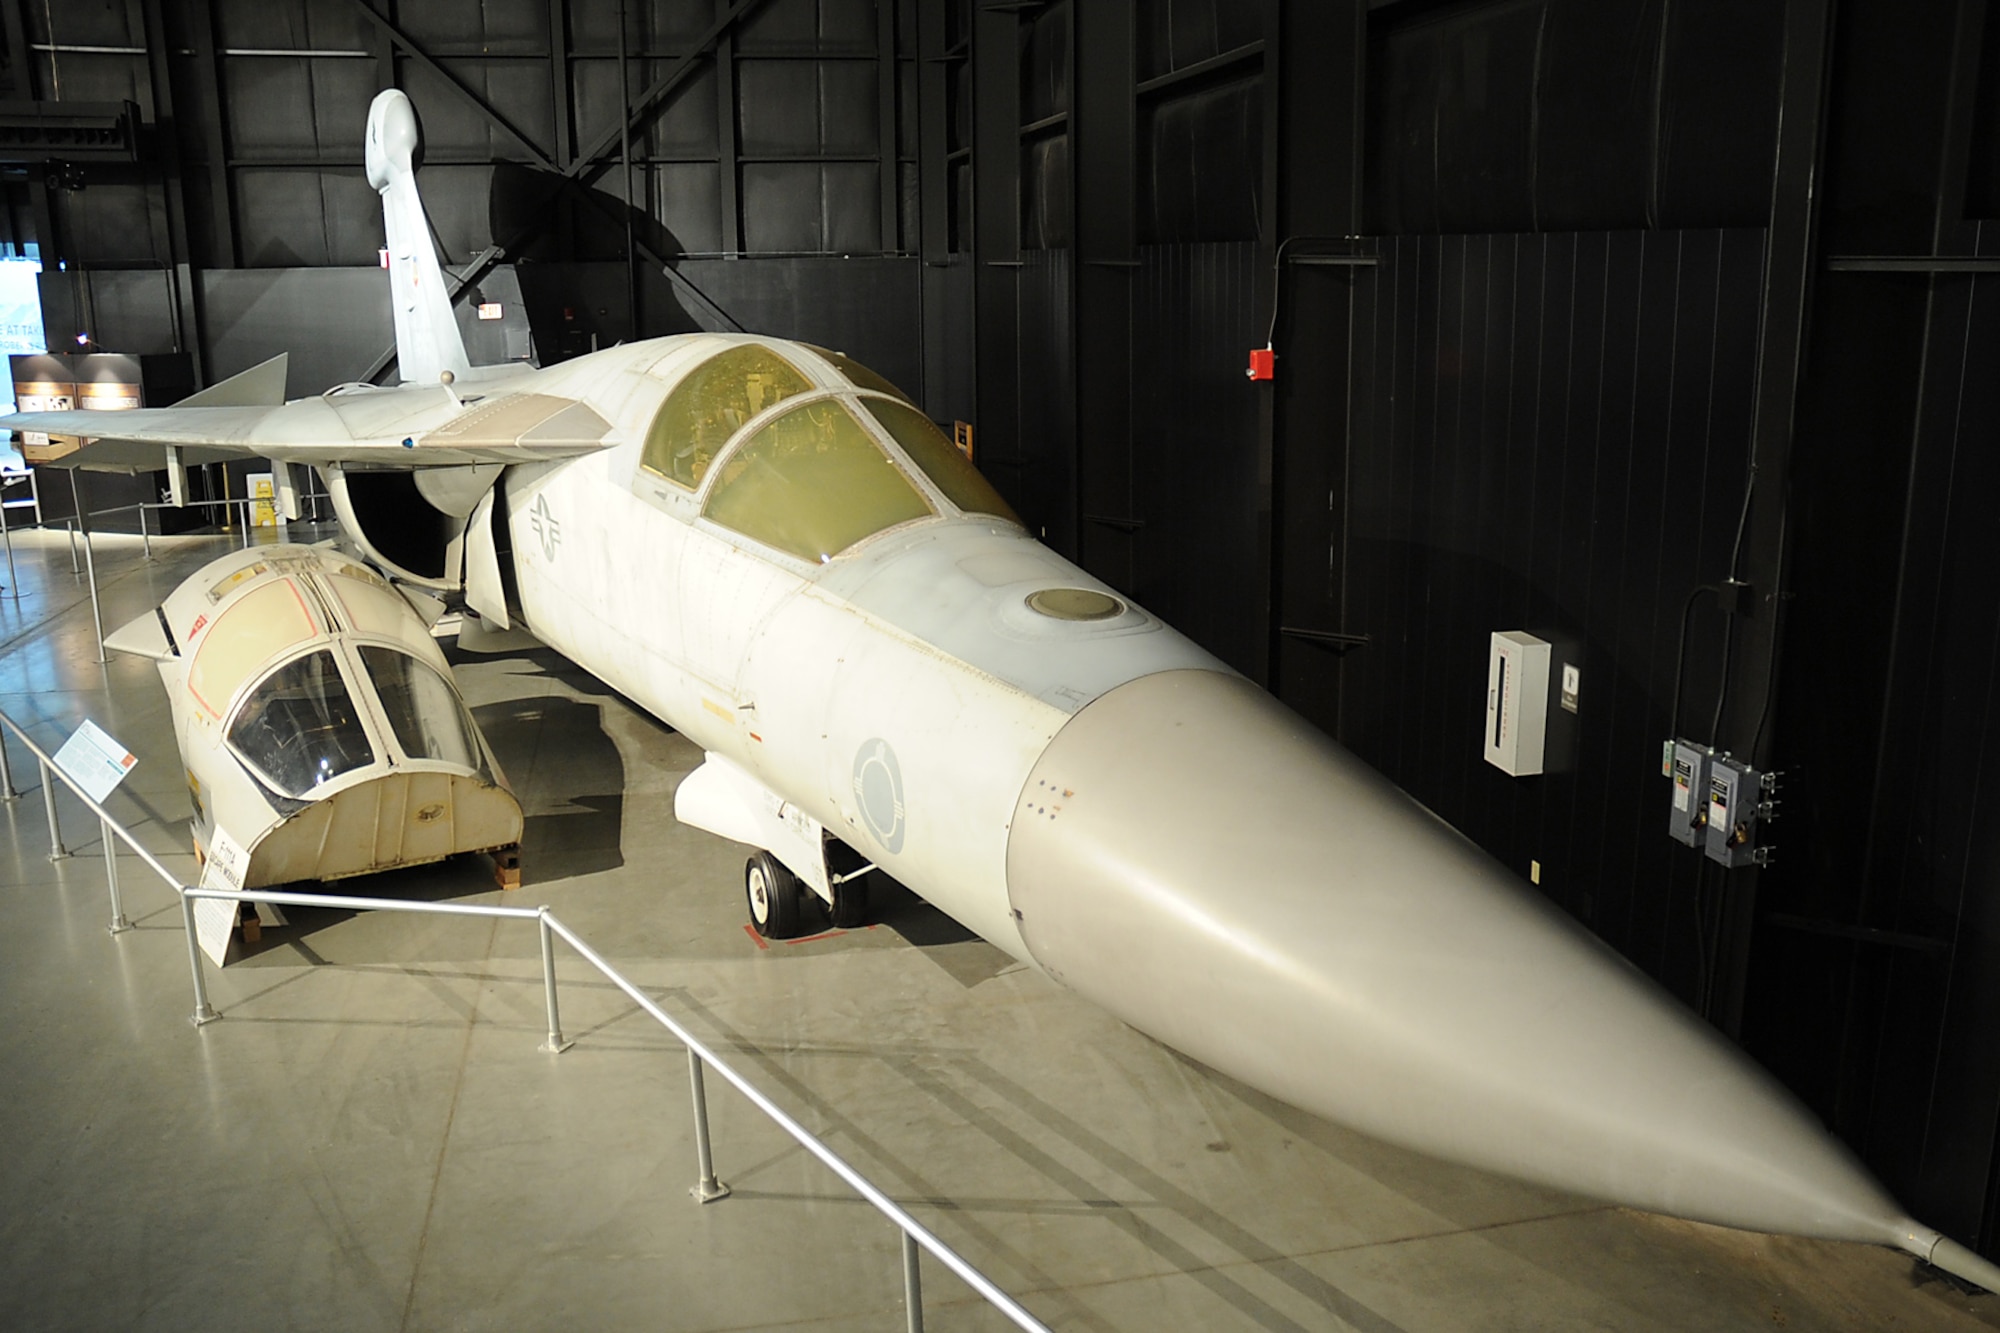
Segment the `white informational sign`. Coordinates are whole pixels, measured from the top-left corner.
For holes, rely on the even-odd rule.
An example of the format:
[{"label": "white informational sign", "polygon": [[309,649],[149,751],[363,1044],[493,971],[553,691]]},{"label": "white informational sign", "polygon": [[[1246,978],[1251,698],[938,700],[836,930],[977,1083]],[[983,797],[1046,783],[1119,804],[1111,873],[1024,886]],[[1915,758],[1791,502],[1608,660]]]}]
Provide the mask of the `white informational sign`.
[{"label": "white informational sign", "polygon": [[87,718],[54,755],[55,764],[93,800],[101,804],[136,764],[136,757],[94,723]]},{"label": "white informational sign", "polygon": [[[239,910],[238,901],[197,898],[194,910],[198,943],[205,954],[220,968],[223,964]],[[241,892],[249,858],[246,850],[218,826],[213,833],[200,882],[201,887]]]},{"label": "white informational sign", "polygon": [[194,910],[197,940],[203,952],[219,967],[223,966],[236,918],[238,903],[233,900],[204,899],[196,899]]}]

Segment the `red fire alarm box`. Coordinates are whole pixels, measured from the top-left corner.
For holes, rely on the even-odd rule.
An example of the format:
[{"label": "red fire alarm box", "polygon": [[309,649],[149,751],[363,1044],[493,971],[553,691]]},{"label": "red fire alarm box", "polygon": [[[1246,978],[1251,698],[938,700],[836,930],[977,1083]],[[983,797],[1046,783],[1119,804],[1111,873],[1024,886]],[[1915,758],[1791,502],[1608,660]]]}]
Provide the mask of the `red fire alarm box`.
[{"label": "red fire alarm box", "polygon": [[1273,348],[1268,347],[1250,350],[1247,377],[1253,381],[1269,381],[1274,379],[1275,367],[1275,353]]}]

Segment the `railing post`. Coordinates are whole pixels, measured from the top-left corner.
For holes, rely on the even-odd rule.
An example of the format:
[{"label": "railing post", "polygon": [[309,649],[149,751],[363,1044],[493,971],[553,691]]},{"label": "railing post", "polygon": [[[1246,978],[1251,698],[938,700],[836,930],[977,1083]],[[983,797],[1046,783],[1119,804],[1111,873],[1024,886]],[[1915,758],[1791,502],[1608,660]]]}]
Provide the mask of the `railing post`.
[{"label": "railing post", "polygon": [[[101,664],[108,661],[103,648],[104,632],[97,583],[95,578],[93,546],[86,508],[81,497],[80,468],[70,468],[69,475],[75,509],[75,528],[82,530],[85,562],[87,567],[97,645],[97,659]],[[74,565],[74,528],[72,534],[72,553]]]},{"label": "railing post", "polygon": [[241,510],[241,524],[242,546],[246,549],[252,545],[251,534],[251,516],[250,501],[246,498],[240,502]]},{"label": "railing post", "polygon": [[103,842],[105,865],[111,912],[109,931],[114,936],[133,928],[122,907],[116,859],[117,843],[113,826],[108,818],[101,818],[100,823]]},{"label": "railing post", "polygon": [[0,542],[4,542],[8,569],[7,582],[7,594],[16,599],[20,598],[11,537],[11,528],[8,522],[5,510],[4,485],[0,485]]},{"label": "railing post", "polygon": [[550,1054],[559,1054],[569,1048],[573,1043],[564,1039],[561,1027],[556,976],[554,965],[553,936],[549,921],[549,908],[543,904],[538,920],[548,1028],[547,1040],[540,1049]]},{"label": "railing post", "polygon": [[6,750],[6,728],[0,725],[0,800],[13,801],[22,794],[14,785],[11,763]]},{"label": "railing post", "polygon": [[923,1319],[920,1264],[920,1248],[911,1233],[898,1227],[901,1240],[907,1325],[909,1333],[923,1333]]},{"label": "railing post", "polygon": [[691,1046],[688,1053],[698,1160],[699,1180],[689,1192],[703,1204],[729,1196],[731,1189],[716,1179],[714,1172],[703,1073],[703,1060]]},{"label": "railing post", "polygon": [[70,854],[62,842],[54,788],[54,775],[48,762],[38,760],[40,770],[51,845],[49,860],[54,861],[67,858]]},{"label": "railing post", "polygon": [[84,557],[86,562],[97,648],[97,660],[101,663],[109,662],[104,647],[104,633],[97,581],[95,577],[93,545],[90,531],[86,528],[83,534]]},{"label": "railing post", "polygon": [[193,908],[193,901],[184,887],[179,891],[186,943],[191,969],[196,1006],[188,1021],[197,1028],[217,1019],[221,1016],[210,1004],[206,990]]}]

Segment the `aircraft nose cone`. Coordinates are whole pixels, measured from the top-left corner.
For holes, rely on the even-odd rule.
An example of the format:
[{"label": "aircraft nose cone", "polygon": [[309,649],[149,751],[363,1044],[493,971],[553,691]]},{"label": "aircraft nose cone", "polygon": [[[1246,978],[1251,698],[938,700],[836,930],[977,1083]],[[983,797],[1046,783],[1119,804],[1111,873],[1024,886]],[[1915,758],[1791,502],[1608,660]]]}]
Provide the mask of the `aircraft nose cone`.
[{"label": "aircraft nose cone", "polygon": [[1194,669],[1147,676],[1100,696],[1063,727],[1031,772],[1010,833],[1007,883],[1031,955],[1057,979],[1156,1038],[1289,1103],[1426,1153],[1631,1206],[1737,1227],[1897,1244],[1904,1214],[1873,1180],[1772,1078],[1639,972],[1430,812],[1246,680]]}]

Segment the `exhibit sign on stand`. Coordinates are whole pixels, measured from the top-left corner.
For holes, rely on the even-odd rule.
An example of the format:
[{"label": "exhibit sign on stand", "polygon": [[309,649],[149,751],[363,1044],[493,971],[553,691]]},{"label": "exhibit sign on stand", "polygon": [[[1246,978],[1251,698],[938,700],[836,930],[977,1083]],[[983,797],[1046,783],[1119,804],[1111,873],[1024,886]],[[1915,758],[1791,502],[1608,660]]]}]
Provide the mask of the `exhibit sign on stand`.
[{"label": "exhibit sign on stand", "polygon": [[54,754],[54,763],[82,789],[91,800],[101,804],[136,764],[136,756],[87,718]]}]

